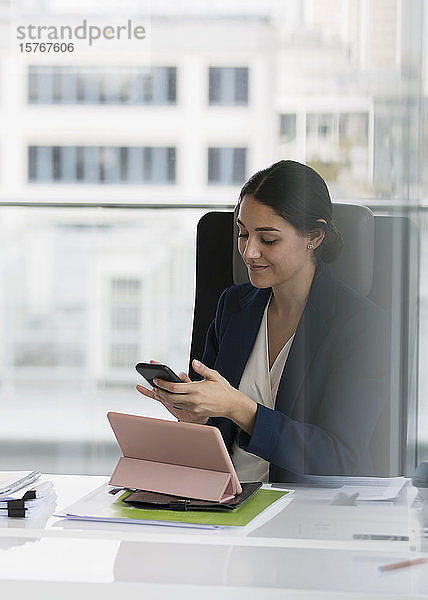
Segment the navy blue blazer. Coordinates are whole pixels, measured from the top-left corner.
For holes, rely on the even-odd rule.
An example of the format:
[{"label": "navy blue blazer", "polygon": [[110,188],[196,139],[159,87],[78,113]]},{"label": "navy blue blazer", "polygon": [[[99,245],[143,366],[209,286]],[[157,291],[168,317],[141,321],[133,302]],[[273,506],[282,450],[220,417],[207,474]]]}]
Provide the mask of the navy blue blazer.
[{"label": "navy blue blazer", "polygon": [[[258,404],[253,432],[251,436],[239,429],[235,423],[225,418],[211,418],[208,423],[219,428],[230,452],[236,435],[242,448],[270,462],[270,481],[304,481],[307,474],[322,475],[372,475],[373,469],[370,453],[370,442],[374,429],[387,398],[386,356],[386,315],[378,306],[335,278],[330,269],[321,262],[318,268],[281,377],[274,410]],[[245,367],[256,338],[271,289],[257,289],[249,283],[238,286],[233,286],[224,291],[218,303],[216,316],[207,333],[203,362],[223,375],[233,387],[238,388]]]}]

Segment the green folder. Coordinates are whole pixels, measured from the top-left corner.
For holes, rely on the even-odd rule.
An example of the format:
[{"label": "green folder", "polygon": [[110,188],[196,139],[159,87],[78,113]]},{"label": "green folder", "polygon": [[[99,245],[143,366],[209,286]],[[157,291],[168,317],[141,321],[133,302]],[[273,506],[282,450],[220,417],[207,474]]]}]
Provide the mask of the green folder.
[{"label": "green folder", "polygon": [[173,522],[200,525],[223,526],[245,526],[253,519],[271,505],[290,492],[282,490],[260,489],[239,507],[228,512],[202,511],[177,511],[161,509],[149,509],[132,507],[123,503],[122,500],[128,496],[130,492],[126,492],[120,496],[117,501],[113,503],[111,507],[115,518],[120,519],[145,520],[150,521]]}]

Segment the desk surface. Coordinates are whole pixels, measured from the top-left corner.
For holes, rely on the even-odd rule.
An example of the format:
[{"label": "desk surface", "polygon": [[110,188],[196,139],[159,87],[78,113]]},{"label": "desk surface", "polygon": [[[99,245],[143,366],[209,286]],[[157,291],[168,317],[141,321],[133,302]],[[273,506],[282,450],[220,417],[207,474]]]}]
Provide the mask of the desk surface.
[{"label": "desk surface", "polygon": [[[291,503],[269,521],[252,531],[179,529],[166,527],[68,521],[47,514],[27,519],[0,518],[0,591],[19,598],[27,593],[33,598],[75,597],[78,593],[110,599],[121,593],[149,594],[148,598],[202,598],[247,598],[428,598],[428,563],[382,574],[377,571],[378,565],[428,555],[421,541],[421,506],[414,502],[415,490],[409,485],[395,503],[370,503],[353,506],[336,506],[329,504],[329,496],[321,490],[298,487]],[[57,492],[59,509],[70,504],[107,481],[107,477],[55,475],[44,477],[53,480]]]}]

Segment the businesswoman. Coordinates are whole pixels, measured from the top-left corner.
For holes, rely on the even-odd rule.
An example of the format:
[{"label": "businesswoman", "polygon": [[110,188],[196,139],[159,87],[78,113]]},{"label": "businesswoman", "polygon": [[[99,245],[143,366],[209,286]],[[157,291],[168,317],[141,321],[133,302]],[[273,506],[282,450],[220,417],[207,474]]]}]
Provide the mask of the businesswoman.
[{"label": "businesswoman", "polygon": [[386,399],[385,350],[385,318],[380,308],[335,278],[326,264],[335,259],[342,247],[342,239],[334,224],[330,196],[324,180],[310,167],[293,161],[281,161],[253,175],[241,189],[237,222],[239,230],[239,251],[247,267],[250,283],[229,288],[220,297],[215,318],[208,331],[202,362],[193,361],[193,368],[202,378],[192,383],[185,374],[181,374],[182,383],[156,382],[160,386],[152,391],[137,385],[139,392],[160,402],[179,420],[213,425],[220,429],[241,480],[305,481],[307,475],[373,475],[370,451],[370,440]]}]

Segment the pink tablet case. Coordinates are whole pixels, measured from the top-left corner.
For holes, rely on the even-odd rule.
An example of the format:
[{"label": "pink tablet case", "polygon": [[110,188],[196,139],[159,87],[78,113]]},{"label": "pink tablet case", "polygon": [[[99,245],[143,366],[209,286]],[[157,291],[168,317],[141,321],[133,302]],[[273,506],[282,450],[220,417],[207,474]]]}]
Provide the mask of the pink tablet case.
[{"label": "pink tablet case", "polygon": [[233,498],[237,493],[241,493],[242,489],[222,437],[218,429],[210,426],[164,420],[112,412],[107,415],[123,455],[119,460],[110,480],[110,484],[134,489],[138,489],[216,502],[224,502]]}]

